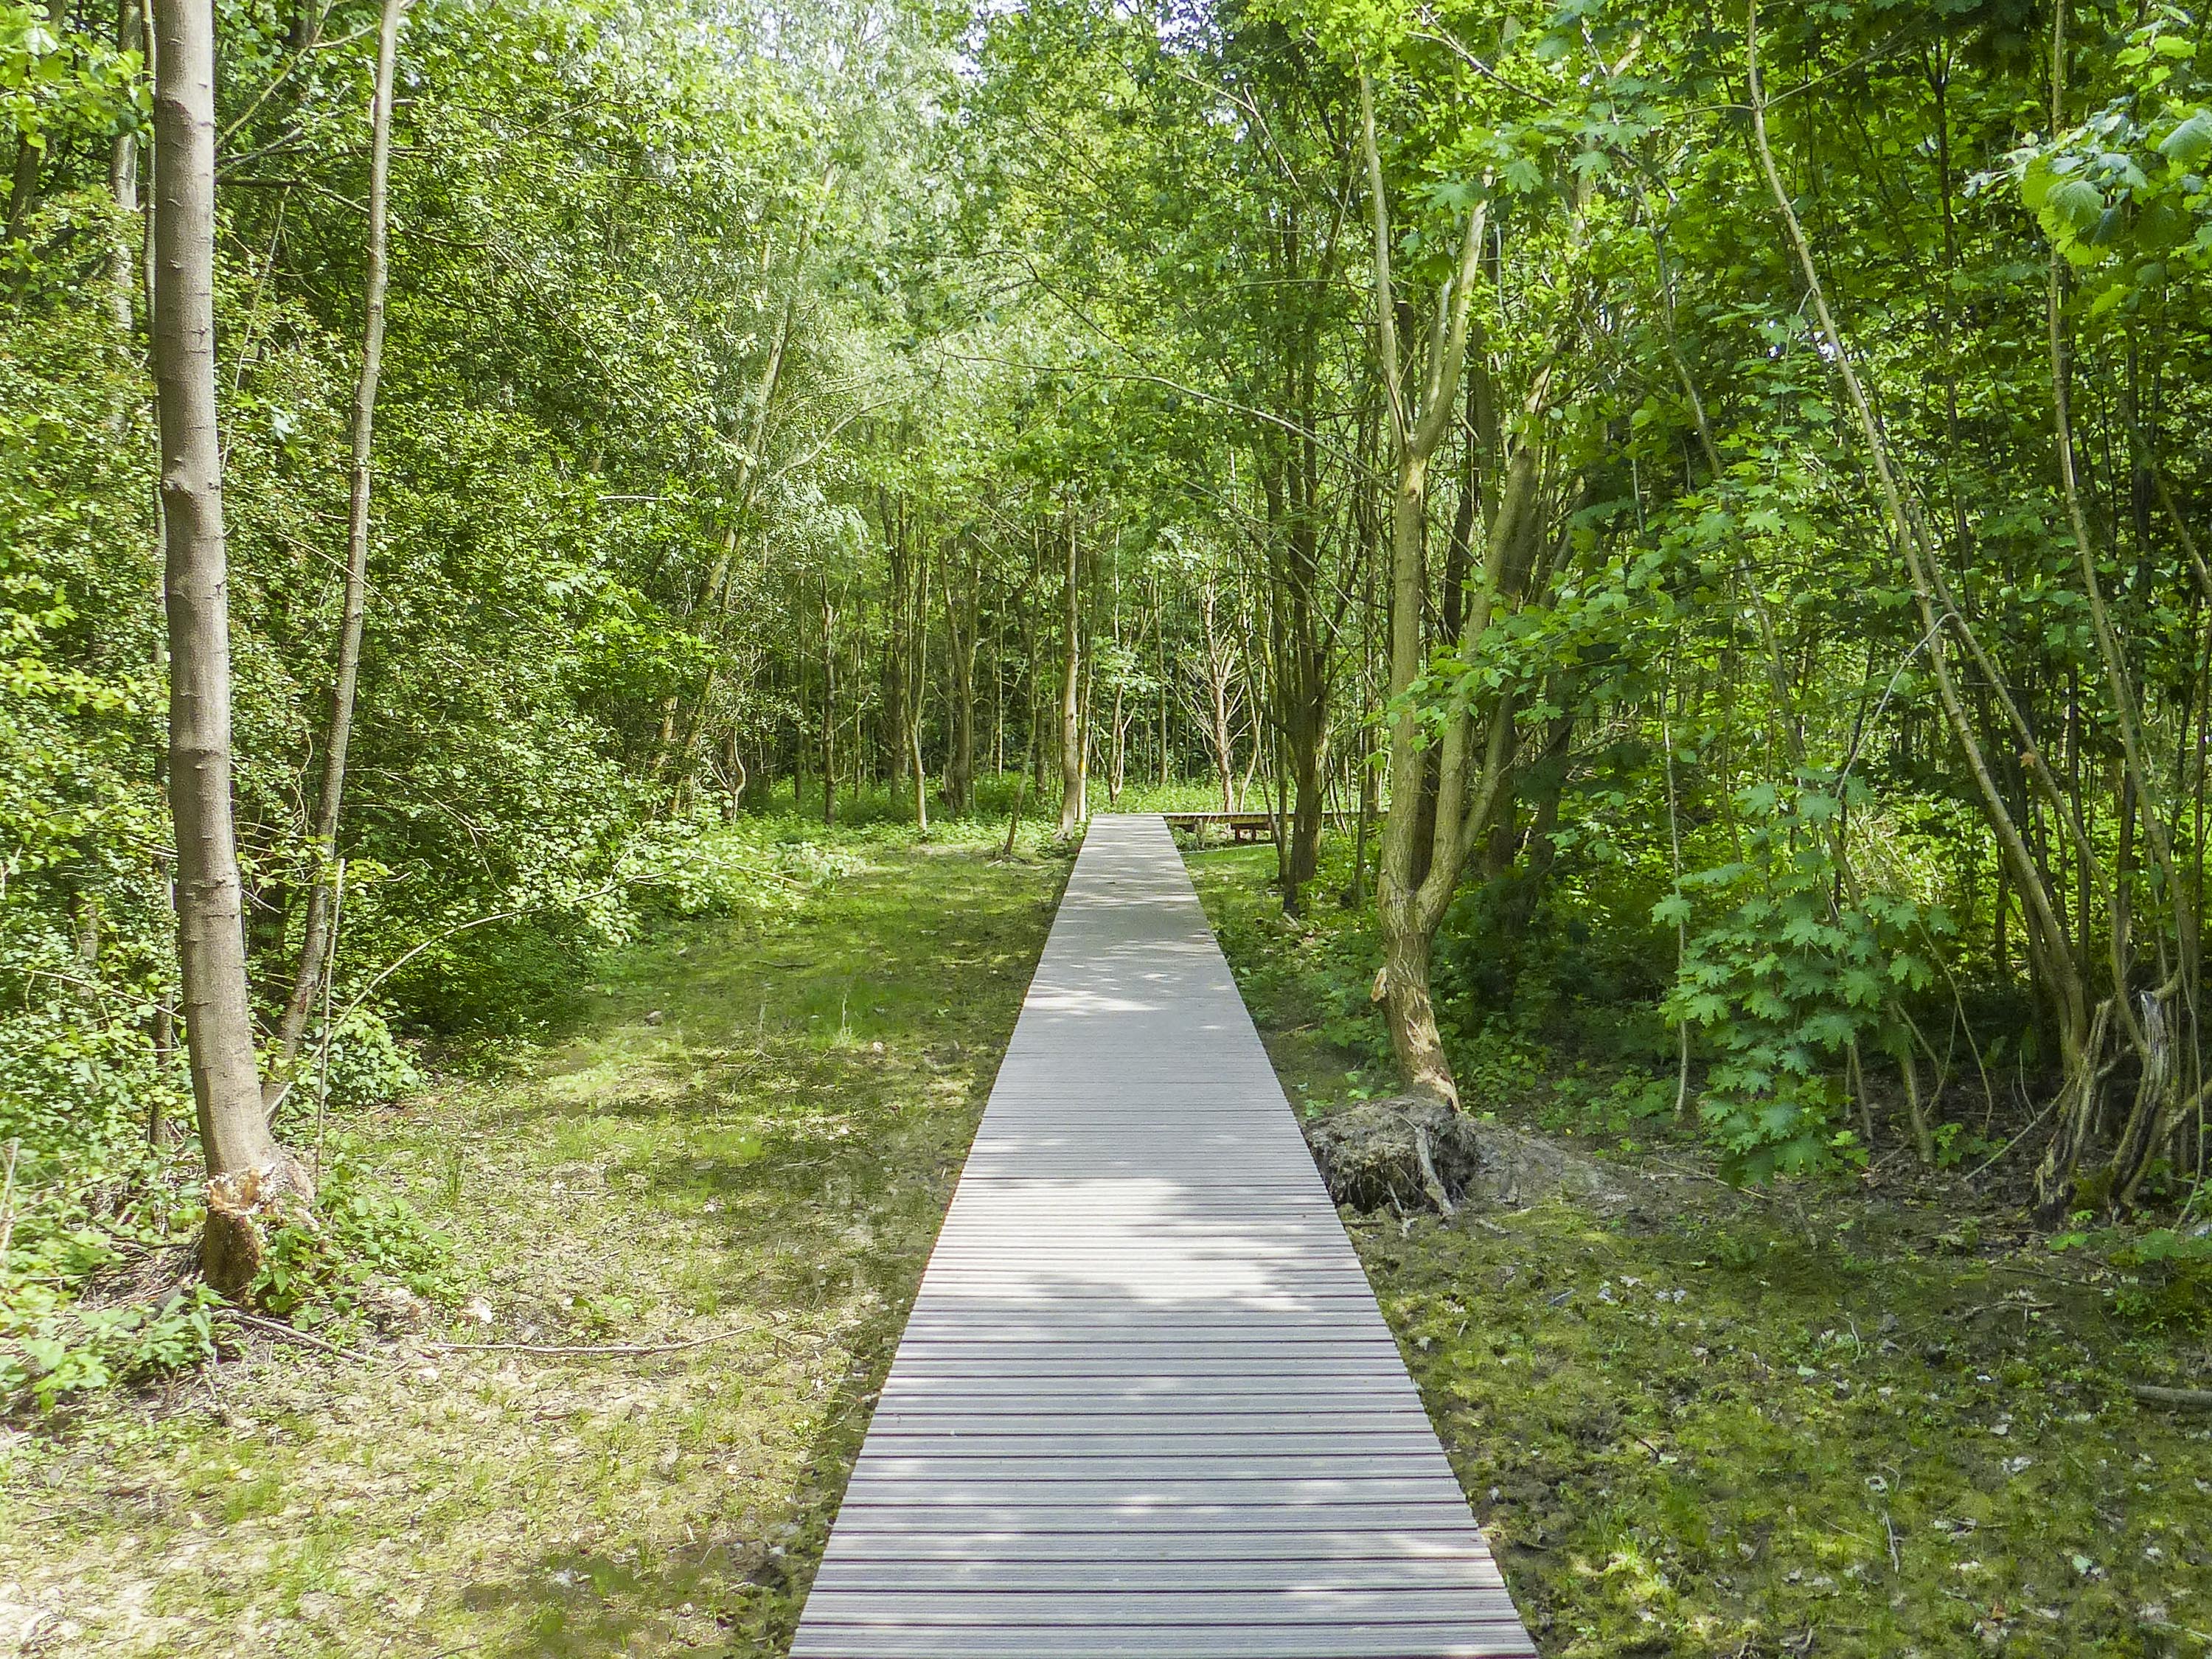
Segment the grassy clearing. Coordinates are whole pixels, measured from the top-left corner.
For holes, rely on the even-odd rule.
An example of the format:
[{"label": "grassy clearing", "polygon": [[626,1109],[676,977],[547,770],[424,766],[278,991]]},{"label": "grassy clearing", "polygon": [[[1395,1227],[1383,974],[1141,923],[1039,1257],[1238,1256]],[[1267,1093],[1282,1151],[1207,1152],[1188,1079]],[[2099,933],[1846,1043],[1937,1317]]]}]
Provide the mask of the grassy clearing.
[{"label": "grassy clearing", "polygon": [[[781,1650],[1048,921],[1066,865],[1029,847],[1025,862],[994,862],[989,827],[952,827],[928,845],[888,826],[835,834],[826,874],[771,914],[671,924],[607,962],[577,964],[574,997],[548,1042],[354,1127],[350,1156],[453,1237],[466,1283],[458,1306],[361,1363],[255,1340],[158,1401],[110,1398],[49,1424],[0,1433],[0,1652],[114,1656],[772,1654]],[[708,1345],[640,1358],[436,1350],[430,1339],[550,1346],[688,1341],[726,1334]]]},{"label": "grassy clearing", "polygon": [[[2117,1276],[2025,1237],[2013,1212],[1978,1209],[1954,1184],[1786,1185],[1765,1196],[1730,1192],[1647,1110],[1649,1073],[1565,1060],[1504,1037],[1458,1058],[1471,1109],[1569,1137],[1609,1159],[1638,1201],[1610,1222],[1563,1202],[1436,1221],[1349,1217],[1355,1242],[1522,1608],[1547,1654],[1705,1656],[2194,1655],[2212,1651],[2212,1419],[2138,1407],[2129,1381],[2202,1381],[2212,1361],[2201,1335],[2147,1328]],[[1194,855],[1199,888],[1293,1097],[1316,1109],[1382,1084],[1358,1063],[1373,1039],[1346,987],[1360,921],[1328,903],[1305,929],[1285,922],[1265,887],[1273,854],[1266,848]]]}]

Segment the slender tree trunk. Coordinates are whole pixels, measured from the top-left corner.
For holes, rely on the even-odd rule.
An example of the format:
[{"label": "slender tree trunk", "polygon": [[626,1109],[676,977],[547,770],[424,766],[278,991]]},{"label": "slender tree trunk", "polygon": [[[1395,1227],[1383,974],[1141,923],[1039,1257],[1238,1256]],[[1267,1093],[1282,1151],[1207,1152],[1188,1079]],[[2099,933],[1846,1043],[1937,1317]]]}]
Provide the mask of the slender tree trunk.
[{"label": "slender tree trunk", "polygon": [[[45,148],[27,136],[19,137],[8,204],[4,234],[10,243],[21,239],[26,218],[35,204],[46,153]],[[58,34],[64,29],[67,15],[66,0],[47,0],[47,25]]]},{"label": "slender tree trunk", "polygon": [[947,775],[948,811],[957,817],[966,817],[973,810],[975,764],[975,672],[978,644],[980,571],[971,558],[964,593],[952,578],[952,568],[949,565],[944,586],[948,637],[951,727]]},{"label": "slender tree trunk", "polygon": [[810,770],[809,759],[811,744],[808,690],[811,672],[804,655],[800,653],[793,663],[794,693],[793,809],[795,815],[805,811],[804,794]]},{"label": "slender tree trunk", "polygon": [[927,799],[928,775],[924,763],[923,734],[926,705],[929,564],[926,553],[918,562],[916,598],[913,611],[912,695],[907,731],[902,734],[915,787],[917,831],[926,836],[929,827]]},{"label": "slender tree trunk", "polygon": [[[362,352],[352,410],[349,521],[342,617],[331,709],[310,848],[315,864],[300,957],[278,1033],[278,1068],[288,1068],[297,1055],[319,984],[327,969],[331,886],[328,873],[336,853],[349,742],[356,711],[367,590],[366,574],[369,547],[374,423],[386,329],[390,142],[398,34],[409,0],[382,0],[374,82]],[[283,1087],[278,1076],[271,1075],[270,1088]]]},{"label": "slender tree trunk", "polygon": [[1091,815],[1089,786],[1091,774],[1091,759],[1095,744],[1094,696],[1096,684],[1095,663],[1091,660],[1089,651],[1090,638],[1086,634],[1085,662],[1081,697],[1078,753],[1079,764],[1078,795],[1079,822],[1087,825]]},{"label": "slender tree trunk", "polygon": [[1110,749],[1108,780],[1110,811],[1118,811],[1120,797],[1124,786],[1127,753],[1127,720],[1125,713],[1125,689],[1118,683],[1115,689],[1110,723]]},{"label": "slender tree trunk", "polygon": [[910,550],[902,505],[886,490],[879,492],[879,515],[885,537],[887,571],[887,623],[884,689],[885,718],[894,753],[893,795],[908,777],[910,757],[907,662],[912,649],[908,624]]},{"label": "slender tree trunk", "polygon": [[1234,738],[1228,703],[1229,689],[1226,681],[1217,673],[1209,682],[1209,730],[1224,812],[1233,812],[1237,808]]},{"label": "slender tree trunk", "polygon": [[825,824],[834,824],[836,775],[834,623],[835,611],[825,578],[823,593],[823,699],[820,716],[822,768],[823,793],[823,820]]},{"label": "slender tree trunk", "polygon": [[1084,750],[1081,716],[1082,669],[1079,553],[1074,508],[1071,500],[1066,508],[1063,611],[1064,647],[1060,701],[1060,757],[1062,781],[1062,799],[1055,837],[1064,842],[1075,836],[1084,817]]},{"label": "slender tree trunk", "polygon": [[170,654],[169,793],[177,847],[179,947],[191,1073],[210,1186],[201,1260],[210,1282],[228,1294],[242,1291],[260,1270],[264,1218],[287,1199],[313,1202],[307,1173],[276,1144],[263,1110],[247,986],[231,788],[232,758],[227,574],[216,403],[213,289],[215,221],[214,27],[210,0],[155,0],[159,61],[155,92],[159,268],[153,331],[161,426],[166,602]]},{"label": "slender tree trunk", "polygon": [[[4,234],[9,242],[19,241],[24,234],[24,224],[35,201],[45,150],[27,135],[18,138],[6,216]],[[52,9],[62,9],[58,3]]]},{"label": "slender tree trunk", "polygon": [[[1418,873],[1419,843],[1427,757],[1417,714],[1402,701],[1422,669],[1425,574],[1423,539],[1429,461],[1449,427],[1464,358],[1473,289],[1478,273],[1486,213],[1471,213],[1456,270],[1441,294],[1418,388],[1404,385],[1390,269],[1392,232],[1376,131],[1371,84],[1364,71],[1359,82],[1361,137],[1371,198],[1376,336],[1395,459],[1388,697],[1401,707],[1390,729],[1390,796],[1383,831],[1376,905],[1384,950],[1373,994],[1382,1004],[1404,1083],[1411,1090],[1457,1104],[1456,1088],[1438,1030],[1430,986],[1430,952],[1443,907],[1431,898],[1439,890],[1446,899],[1457,881],[1461,737],[1442,757],[1434,840],[1449,858],[1431,857],[1426,874]],[[1511,722],[1503,708],[1493,717],[1493,732]]]},{"label": "slender tree trunk", "polygon": [[737,746],[737,729],[733,726],[721,735],[721,781],[728,793],[728,805],[723,808],[723,816],[732,823],[737,823],[737,814],[745,807],[745,787],[750,781],[745,771],[745,758]]},{"label": "slender tree trunk", "polygon": [[[139,146],[136,131],[122,131],[111,142],[109,161],[109,187],[118,213],[127,223],[119,227],[109,254],[109,307],[119,360],[127,364],[131,353],[137,280],[131,241],[125,233],[129,220],[139,212]],[[143,27],[138,0],[123,0],[118,16],[118,46],[126,51],[137,47]],[[128,404],[119,404],[115,425],[118,432],[128,419]]]},{"label": "slender tree trunk", "polygon": [[[1241,812],[1246,810],[1246,805],[1265,745],[1263,730],[1257,720],[1251,723],[1249,751],[1237,784],[1235,810]],[[1257,710],[1264,706],[1255,691],[1245,699],[1247,707]]]},{"label": "slender tree trunk", "polygon": [[994,621],[994,645],[991,660],[991,750],[994,779],[1002,779],[1006,769],[1006,690],[1005,670],[1005,629],[1003,614]]},{"label": "slender tree trunk", "polygon": [[[1304,890],[1317,874],[1324,814],[1329,730],[1330,661],[1334,627],[1320,615],[1319,454],[1310,435],[1295,439],[1287,471],[1291,518],[1284,539],[1285,568],[1280,586],[1283,629],[1275,670],[1279,728],[1287,748],[1291,806],[1279,844],[1285,911],[1299,915]],[[1314,376],[1310,362],[1292,377],[1296,391],[1292,402],[1303,427],[1310,430],[1316,399]]]},{"label": "slender tree trunk", "polygon": [[1024,622],[1025,671],[1024,689],[1024,697],[1025,744],[1024,763],[1034,790],[1042,797],[1044,759],[1042,707],[1042,624],[1034,606],[1024,606]]},{"label": "slender tree trunk", "polygon": [[1170,781],[1170,678],[1164,641],[1164,609],[1159,597],[1156,575],[1152,581],[1157,676],[1158,685],[1158,783],[1164,791]]}]

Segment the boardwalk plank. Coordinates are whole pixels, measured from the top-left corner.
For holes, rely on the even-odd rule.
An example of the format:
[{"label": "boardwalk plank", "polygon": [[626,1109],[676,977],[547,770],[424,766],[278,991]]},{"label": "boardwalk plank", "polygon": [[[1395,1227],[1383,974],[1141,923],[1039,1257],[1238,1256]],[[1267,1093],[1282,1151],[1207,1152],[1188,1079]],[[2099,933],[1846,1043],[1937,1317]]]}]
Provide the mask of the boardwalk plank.
[{"label": "boardwalk plank", "polygon": [[1504,1659],[1534,1653],[1326,1194],[1161,821],[1108,817],[1092,824],[885,1385],[791,1650],[797,1659]]}]

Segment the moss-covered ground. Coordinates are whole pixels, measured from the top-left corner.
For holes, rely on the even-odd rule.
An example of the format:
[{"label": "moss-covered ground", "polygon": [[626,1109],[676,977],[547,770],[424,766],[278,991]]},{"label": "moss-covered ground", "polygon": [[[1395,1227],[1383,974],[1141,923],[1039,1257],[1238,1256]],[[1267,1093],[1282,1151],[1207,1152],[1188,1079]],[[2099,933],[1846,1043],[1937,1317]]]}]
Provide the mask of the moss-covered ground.
[{"label": "moss-covered ground", "polygon": [[[1634,1201],[1610,1219],[1563,1200],[1440,1218],[1347,1216],[1357,1246],[1518,1602],[1547,1654],[1564,1656],[2174,1656],[2212,1652],[2212,1416],[2139,1406],[2130,1382],[2203,1382],[2212,1367],[2202,1334],[2150,1322],[2119,1273],[2029,1236],[2013,1208],[1978,1203],[1955,1177],[1792,1182],[1760,1194],[1729,1190],[1669,1124],[1674,1083],[1626,1066],[1583,1063],[1501,1032],[1455,1054],[1469,1109],[1558,1136],[1607,1161]],[[1293,1100],[1310,1109],[1386,1087],[1354,993],[1373,958],[1358,936],[1366,921],[1325,894],[1308,924],[1288,923],[1266,886],[1273,853],[1267,848],[1193,854],[1200,890]]]},{"label": "moss-covered ground", "polygon": [[[927,845],[892,827],[835,836],[829,872],[764,915],[672,922],[609,960],[585,963],[547,1041],[350,1127],[351,1157],[453,1237],[460,1295],[407,1335],[348,1337],[370,1357],[348,1359],[248,1331],[220,1364],[150,1399],[114,1394],[48,1421],[0,1429],[0,1651],[125,1658],[343,1655],[362,1659],[781,1651],[1046,928],[1066,865],[1035,847],[1012,863],[991,857],[998,830],[954,827]],[[523,1350],[690,1342],[675,1352],[605,1358]],[[455,1351],[447,1341],[521,1346]]]}]

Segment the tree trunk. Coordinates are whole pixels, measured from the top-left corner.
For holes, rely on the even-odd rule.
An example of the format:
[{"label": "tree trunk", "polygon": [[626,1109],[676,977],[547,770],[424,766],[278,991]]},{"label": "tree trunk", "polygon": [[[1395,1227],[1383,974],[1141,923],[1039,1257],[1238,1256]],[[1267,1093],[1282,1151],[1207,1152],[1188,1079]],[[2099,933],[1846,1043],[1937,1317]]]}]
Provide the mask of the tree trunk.
[{"label": "tree trunk", "polygon": [[[300,957],[278,1035],[278,1073],[289,1068],[298,1053],[319,985],[327,969],[331,893],[329,872],[336,851],[350,736],[356,710],[367,589],[366,571],[369,546],[374,426],[386,325],[387,213],[391,127],[398,28],[410,0],[382,0],[372,103],[372,135],[365,275],[363,347],[352,410],[349,521],[342,617],[331,715],[309,851],[315,861]],[[279,1076],[271,1076],[270,1088],[282,1088]]]},{"label": "tree trunk", "polygon": [[1024,607],[1024,623],[1025,672],[1024,677],[1024,710],[1025,729],[1024,764],[1032,788],[1042,798],[1044,763],[1041,705],[1042,684],[1041,626],[1033,605]]},{"label": "tree trunk", "polygon": [[[125,234],[128,220],[139,212],[139,145],[135,131],[122,131],[111,142],[109,161],[109,187],[118,216],[127,222],[118,229],[109,255],[109,306],[118,359],[127,365],[131,354],[134,319],[136,274],[131,239]],[[118,9],[117,45],[126,51],[138,46],[143,26],[138,0],[124,0]],[[119,402],[114,426],[119,434],[127,421],[128,402]]]},{"label": "tree trunk", "polygon": [[1164,640],[1164,608],[1160,600],[1156,576],[1152,582],[1152,596],[1157,677],[1158,684],[1157,778],[1158,784],[1164,791],[1170,781],[1170,684]]},{"label": "tree trunk", "polygon": [[923,755],[923,727],[926,710],[927,617],[928,611],[929,564],[926,554],[919,563],[915,603],[912,611],[912,690],[907,728],[902,736],[915,792],[915,816],[918,832],[926,836],[929,828],[927,799],[928,778]]},{"label": "tree trunk", "polygon": [[836,764],[835,656],[834,638],[835,610],[824,581],[823,600],[823,681],[820,726],[823,796],[823,819],[825,825],[835,824]]},{"label": "tree trunk", "polygon": [[739,733],[733,725],[725,734],[723,750],[723,781],[726,790],[725,821],[734,823],[739,816],[750,779],[741,755]]},{"label": "tree trunk", "polygon": [[[9,243],[21,240],[26,218],[35,204],[46,153],[44,144],[34,144],[27,134],[19,137],[8,204],[4,234]],[[47,0],[47,25],[58,34],[64,29],[67,15],[66,0]]]},{"label": "tree trunk", "polygon": [[975,671],[978,644],[980,571],[971,558],[965,592],[951,579],[951,567],[944,586],[948,633],[951,727],[946,782],[947,810],[957,817],[972,812],[975,772]]},{"label": "tree trunk", "polygon": [[1209,730],[1224,812],[1231,812],[1236,810],[1236,771],[1233,748],[1234,739],[1227,704],[1228,689],[1225,682],[1218,677],[1210,682]]},{"label": "tree trunk", "polygon": [[1117,683],[1115,690],[1110,728],[1110,750],[1108,778],[1109,811],[1118,811],[1120,797],[1125,783],[1127,750],[1127,724],[1124,688]]},{"label": "tree trunk", "polygon": [[1064,842],[1076,835],[1083,821],[1084,758],[1081,714],[1081,618],[1079,544],[1073,502],[1067,506],[1063,609],[1064,647],[1060,699],[1060,758],[1063,794],[1055,838]]},{"label": "tree trunk", "polygon": [[209,1182],[201,1265],[210,1284],[228,1295],[244,1291],[260,1269],[267,1217],[288,1199],[312,1203],[312,1182],[272,1138],[263,1109],[247,988],[231,787],[232,761],[227,576],[216,399],[213,289],[215,221],[214,28],[210,0],[155,0],[158,61],[155,94],[158,279],[153,331],[161,446],[166,603],[170,655],[169,792],[176,842],[179,961],[191,1072]]},{"label": "tree trunk", "polygon": [[[1376,908],[1384,950],[1373,994],[1382,1004],[1406,1087],[1457,1104],[1456,1089],[1437,1027],[1428,982],[1432,940],[1458,874],[1465,720],[1455,719],[1441,757],[1432,850],[1426,873],[1417,872],[1427,758],[1418,714],[1403,701],[1422,667],[1425,567],[1423,537],[1429,461],[1449,427],[1463,365],[1473,289],[1479,271],[1486,214],[1480,207],[1471,212],[1457,266],[1440,296],[1418,388],[1404,385],[1390,271],[1392,232],[1376,133],[1371,83],[1364,71],[1359,81],[1361,137],[1372,213],[1376,333],[1395,457],[1388,699],[1400,707],[1389,733],[1390,796],[1383,831]],[[1502,726],[1510,734],[1510,712],[1501,708],[1492,717],[1492,750]]]},{"label": "tree trunk", "polygon": [[890,747],[894,749],[893,796],[907,780],[911,762],[907,660],[911,652],[908,611],[910,548],[907,538],[904,507],[886,490],[878,492],[878,514],[885,536],[887,573],[887,620],[884,688],[884,713]]}]

